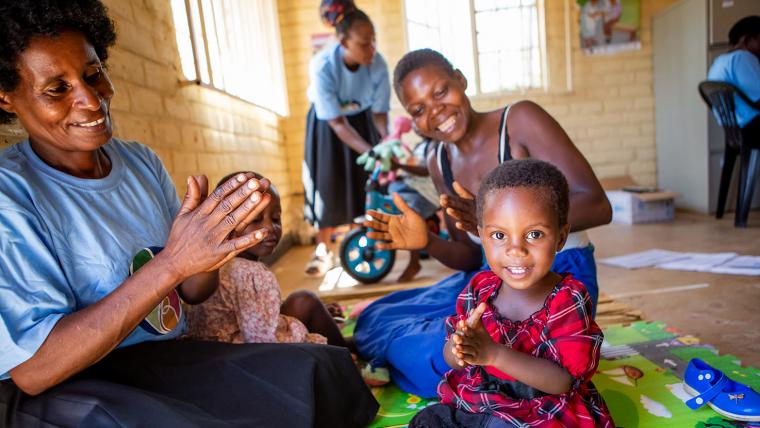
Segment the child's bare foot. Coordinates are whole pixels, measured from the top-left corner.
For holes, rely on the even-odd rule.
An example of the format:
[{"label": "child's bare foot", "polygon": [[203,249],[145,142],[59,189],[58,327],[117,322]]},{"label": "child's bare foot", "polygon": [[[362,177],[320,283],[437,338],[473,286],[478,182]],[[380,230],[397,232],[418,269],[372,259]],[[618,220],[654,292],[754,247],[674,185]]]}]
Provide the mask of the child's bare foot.
[{"label": "child's bare foot", "polygon": [[306,274],[313,277],[323,276],[334,266],[333,253],[328,251],[326,254],[322,255],[316,253],[312,256],[311,260],[307,263],[305,271]]},{"label": "child's bare foot", "polygon": [[398,282],[408,282],[412,280],[421,270],[420,257],[420,251],[410,251],[410,258],[407,266],[398,279]]},{"label": "child's bare foot", "polygon": [[417,274],[421,271],[421,266],[419,262],[414,263],[410,262],[402,273],[398,278],[398,282],[408,282],[412,281]]}]

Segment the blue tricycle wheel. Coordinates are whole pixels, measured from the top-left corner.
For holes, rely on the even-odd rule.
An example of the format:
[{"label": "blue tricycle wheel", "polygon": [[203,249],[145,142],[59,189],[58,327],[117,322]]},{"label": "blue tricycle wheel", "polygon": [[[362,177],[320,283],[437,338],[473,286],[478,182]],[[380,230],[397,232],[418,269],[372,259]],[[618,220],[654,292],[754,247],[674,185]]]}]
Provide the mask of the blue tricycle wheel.
[{"label": "blue tricycle wheel", "polygon": [[374,247],[375,241],[366,236],[367,229],[363,227],[350,231],[344,238],[340,248],[340,256],[341,264],[345,272],[358,281],[367,284],[376,283],[383,279],[391,270],[395,261],[395,250],[379,250]]}]

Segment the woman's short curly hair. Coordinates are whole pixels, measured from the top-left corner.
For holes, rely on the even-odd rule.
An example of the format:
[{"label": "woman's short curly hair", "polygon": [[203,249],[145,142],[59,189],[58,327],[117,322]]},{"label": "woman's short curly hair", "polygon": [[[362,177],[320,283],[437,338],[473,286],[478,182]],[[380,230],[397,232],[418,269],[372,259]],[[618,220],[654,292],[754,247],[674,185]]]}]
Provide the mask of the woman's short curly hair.
[{"label": "woman's short curly hair", "polygon": [[[11,92],[17,87],[20,78],[17,63],[20,55],[27,47],[31,39],[38,37],[54,37],[67,30],[74,30],[82,33],[93,47],[101,62],[105,62],[108,57],[108,48],[114,44],[116,37],[114,24],[107,14],[107,10],[100,0],[14,0],[0,2],[0,91]],[[0,124],[9,123],[15,118],[13,114],[0,110]]]}]

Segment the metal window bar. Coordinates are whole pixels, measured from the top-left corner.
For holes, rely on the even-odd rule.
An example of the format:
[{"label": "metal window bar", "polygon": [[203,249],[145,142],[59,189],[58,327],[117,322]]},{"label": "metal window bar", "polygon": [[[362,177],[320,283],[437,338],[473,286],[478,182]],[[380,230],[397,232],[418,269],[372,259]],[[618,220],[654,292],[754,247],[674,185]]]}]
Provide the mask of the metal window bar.
[{"label": "metal window bar", "polygon": [[[540,42],[538,34],[538,2],[534,0],[527,2],[523,0],[517,6],[496,6],[487,8],[477,9],[474,0],[470,0],[473,35],[473,51],[477,58],[475,62],[478,93],[482,93],[482,77],[480,73],[480,61],[482,54],[495,54],[499,65],[498,90],[509,89],[522,89],[540,87],[544,74],[543,65],[540,59]],[[477,29],[477,14],[486,13],[496,13],[504,10],[516,10],[520,15],[520,22],[524,25],[535,27],[535,31],[529,31],[528,41],[522,40],[522,44],[516,49],[497,49],[493,51],[481,51],[478,46],[478,34],[485,32]],[[501,71],[506,65],[502,63],[503,52],[515,51],[519,52],[522,59],[520,79],[514,87],[505,87]],[[535,70],[533,66],[534,56],[539,56],[539,69]]]},{"label": "metal window bar", "polygon": [[472,50],[474,58],[474,72],[475,94],[482,94],[481,84],[480,65],[479,51],[477,37],[477,31],[475,7],[474,0],[469,0],[469,6],[471,25],[471,32]]},{"label": "metal window bar", "polygon": [[201,0],[197,0],[198,13],[200,18],[201,33],[202,37],[203,45],[203,50],[205,57],[204,59],[207,70],[208,76],[208,84],[213,85],[213,72],[210,59],[208,45],[208,41],[206,25],[206,20],[204,15],[204,11]]},{"label": "metal window bar", "polygon": [[[206,32],[207,40],[207,45],[208,61],[211,72],[212,84],[220,90],[225,90],[224,68],[221,64],[221,50],[219,42],[220,23],[216,16],[215,5],[218,1],[201,0],[205,4],[204,11],[204,23],[212,27],[211,30]],[[224,31],[224,22],[222,21],[222,26],[221,30]]]},{"label": "metal window bar", "polygon": [[195,72],[195,82],[200,84],[200,71],[199,62],[197,58],[197,50],[195,33],[192,18],[190,3],[191,0],[184,0],[185,6],[185,10],[187,17],[188,25],[188,29],[190,37],[190,41],[192,49]]},{"label": "metal window bar", "polygon": [[[284,72],[281,58],[280,35],[277,23],[277,0],[250,3],[246,0],[179,0],[184,6],[187,21],[191,64],[195,74],[193,82],[225,93],[239,99],[256,104],[279,115],[287,114],[287,96],[283,77]],[[268,58],[271,63],[266,66],[251,68],[250,58],[238,55],[242,52],[256,52],[258,58]],[[257,78],[257,82],[269,81],[278,84],[274,87],[270,86],[263,88],[241,81],[241,75],[249,76],[253,71]]]}]

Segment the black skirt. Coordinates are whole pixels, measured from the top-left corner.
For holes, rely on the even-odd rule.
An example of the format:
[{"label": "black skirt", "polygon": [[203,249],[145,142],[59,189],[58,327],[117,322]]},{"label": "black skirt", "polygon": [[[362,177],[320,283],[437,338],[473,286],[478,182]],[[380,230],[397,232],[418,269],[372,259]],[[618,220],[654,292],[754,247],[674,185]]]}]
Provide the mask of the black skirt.
[{"label": "black skirt", "polygon": [[[315,110],[312,105],[307,116],[302,179],[305,192],[305,219],[318,229],[352,223],[353,219],[364,214],[365,200],[365,185],[369,174],[356,164],[356,160],[359,155],[342,142],[334,132],[327,121],[317,119]],[[359,113],[346,117],[349,123],[365,141],[374,146],[380,141],[380,136],[374,124],[371,109],[367,109]]]},{"label": "black skirt", "polygon": [[167,341],[146,343],[118,349],[90,368],[62,384],[34,397],[24,394],[10,381],[0,382],[0,426],[15,427],[59,426],[64,427],[129,427],[152,426],[181,427],[362,427],[372,421],[379,407],[361,378],[346,349],[323,345],[301,344],[234,344],[186,341]]}]

